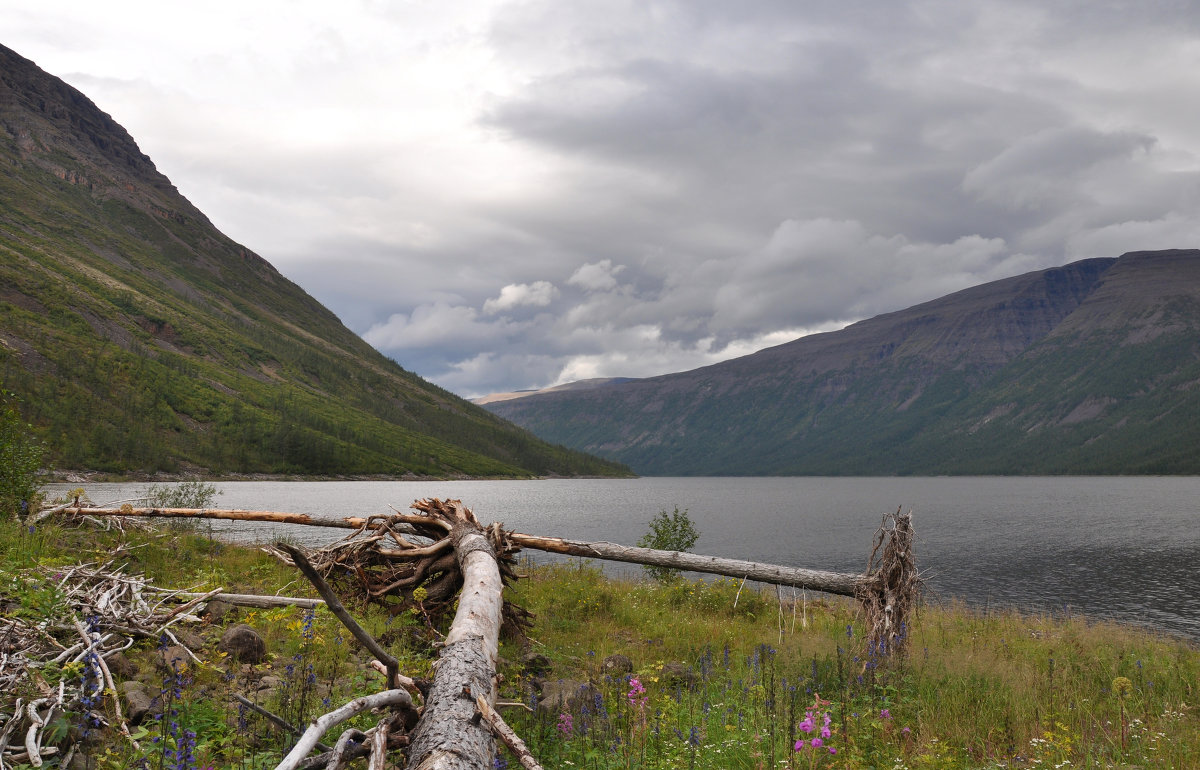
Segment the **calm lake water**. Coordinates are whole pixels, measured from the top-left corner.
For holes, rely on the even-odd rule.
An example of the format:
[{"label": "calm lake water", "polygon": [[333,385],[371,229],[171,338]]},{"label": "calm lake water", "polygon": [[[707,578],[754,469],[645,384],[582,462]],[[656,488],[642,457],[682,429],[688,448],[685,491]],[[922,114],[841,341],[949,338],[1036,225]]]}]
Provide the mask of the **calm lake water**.
[{"label": "calm lake water", "polygon": [[[857,572],[862,571],[884,512],[913,511],[919,565],[928,580],[928,598],[934,601],[960,598],[975,606],[1015,606],[1021,609],[1081,614],[1147,625],[1200,639],[1200,477],[941,477],[937,478],[647,478],[626,480],[455,481],[451,482],[230,482],[216,484],[222,493],[212,507],[287,511],[333,517],[387,513],[424,497],[461,498],[483,522],[502,521],[506,528],[534,534],[634,544],[659,510],[686,509],[702,535],[694,552],[809,568]],[[283,531],[303,543],[321,544],[342,537],[343,531],[216,521],[213,528],[233,538],[266,541]],[[85,488],[97,504],[133,496],[144,484],[89,484]],[[635,565],[605,567],[618,574],[637,571]]]}]

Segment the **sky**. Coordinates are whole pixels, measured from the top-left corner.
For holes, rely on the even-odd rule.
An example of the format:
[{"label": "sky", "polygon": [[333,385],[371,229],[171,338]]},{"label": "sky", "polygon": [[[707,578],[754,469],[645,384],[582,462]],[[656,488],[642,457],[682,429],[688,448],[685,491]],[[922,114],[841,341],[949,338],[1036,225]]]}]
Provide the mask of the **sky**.
[{"label": "sky", "polygon": [[0,0],[0,42],[77,87],[125,127],[164,174],[225,233],[258,253],[336,313],[350,328],[409,370],[466,397],[595,377],[639,377],[692,369],[1021,272],[1134,250],[1200,247],[1200,5],[1186,0],[975,0],[487,1],[280,0],[134,1]]}]

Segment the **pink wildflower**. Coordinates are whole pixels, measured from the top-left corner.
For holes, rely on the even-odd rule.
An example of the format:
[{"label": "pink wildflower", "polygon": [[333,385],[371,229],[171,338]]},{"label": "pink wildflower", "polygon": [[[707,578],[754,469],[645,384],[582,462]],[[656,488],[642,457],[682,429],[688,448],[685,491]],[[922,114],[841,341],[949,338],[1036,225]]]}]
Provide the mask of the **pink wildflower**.
[{"label": "pink wildflower", "polygon": [[645,695],[646,691],[644,687],[636,677],[629,680],[630,688],[627,695],[630,705],[636,708],[645,706],[649,697]]}]

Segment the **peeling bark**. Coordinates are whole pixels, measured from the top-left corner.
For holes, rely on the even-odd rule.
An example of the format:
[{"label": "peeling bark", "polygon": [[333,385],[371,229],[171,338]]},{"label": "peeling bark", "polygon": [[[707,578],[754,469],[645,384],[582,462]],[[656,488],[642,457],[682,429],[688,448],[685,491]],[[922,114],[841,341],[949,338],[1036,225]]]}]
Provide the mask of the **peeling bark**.
[{"label": "peeling bark", "polygon": [[477,698],[483,698],[489,705],[495,702],[495,671],[502,603],[500,571],[492,545],[475,518],[459,501],[419,501],[414,506],[452,522],[450,534],[463,578],[458,610],[435,667],[435,675],[422,718],[411,735],[408,767],[414,770],[477,770],[490,767],[496,744],[488,727],[475,717]]}]

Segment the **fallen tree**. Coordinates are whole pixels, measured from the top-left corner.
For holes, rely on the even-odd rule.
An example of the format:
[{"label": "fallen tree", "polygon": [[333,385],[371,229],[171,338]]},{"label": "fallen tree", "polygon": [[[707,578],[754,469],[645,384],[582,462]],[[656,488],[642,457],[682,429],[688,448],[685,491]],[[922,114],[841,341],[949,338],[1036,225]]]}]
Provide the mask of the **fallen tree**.
[{"label": "fallen tree", "polygon": [[558,554],[615,561],[728,576],[846,596],[856,596],[866,582],[866,576],[791,567],[681,552],[626,546],[609,542],[588,542],[530,535],[513,532],[507,535],[515,545]]},{"label": "fallen tree", "polygon": [[[505,531],[508,547],[525,548],[558,554],[715,574],[851,597],[857,597],[868,581],[866,575],[816,570],[672,551],[629,546],[603,541],[582,541]],[[261,522],[369,531],[379,534],[379,540],[370,543],[381,557],[409,561],[416,557],[428,557],[451,552],[450,543],[439,539],[418,546],[402,538],[395,538],[396,549],[382,545],[390,530],[411,534],[413,525],[428,523],[405,514],[367,517],[317,518],[306,514],[228,509],[126,508],[71,507],[63,509],[63,514],[74,515],[214,519]],[[422,582],[413,573],[398,579],[409,578],[404,585],[414,585]],[[437,591],[434,600],[444,599],[444,591]],[[364,541],[354,541],[354,547],[360,549]],[[436,559],[430,559],[425,571],[435,564]],[[379,595],[379,586],[375,586],[371,595]]]},{"label": "fallen tree", "polygon": [[[415,500],[413,513],[322,520],[305,514],[228,509],[110,508],[67,507],[57,512],[67,516],[203,518],[351,529],[343,539],[309,551],[282,545],[266,549],[302,570],[338,618],[382,661],[375,665],[387,673],[388,689],[320,716],[309,726],[301,745],[278,768],[313,767],[315,758],[303,759],[325,731],[364,708],[383,707],[393,712],[370,731],[345,730],[337,746],[360,745],[359,754],[370,754],[372,766],[382,766],[385,751],[406,748],[407,767],[419,770],[481,770],[491,766],[497,736],[531,769],[539,765],[495,710],[498,637],[503,624],[519,629],[529,616],[503,600],[503,585],[514,578],[515,553],[524,548],[567,555],[722,575],[857,598],[865,610],[869,641],[876,656],[904,652],[909,615],[914,608],[919,579],[913,559],[911,517],[897,514],[885,516],[864,574],[839,573],[599,542],[579,541],[504,531],[498,523],[484,528],[460,500]],[[398,675],[396,660],[363,632],[334,594],[324,578],[333,577],[354,594],[386,605],[394,612],[414,607],[436,636],[435,619],[454,608],[455,615],[441,646],[432,683],[420,689],[425,705],[417,712],[408,693],[417,693],[419,684]],[[340,750],[333,749],[327,766],[340,766]]]}]

